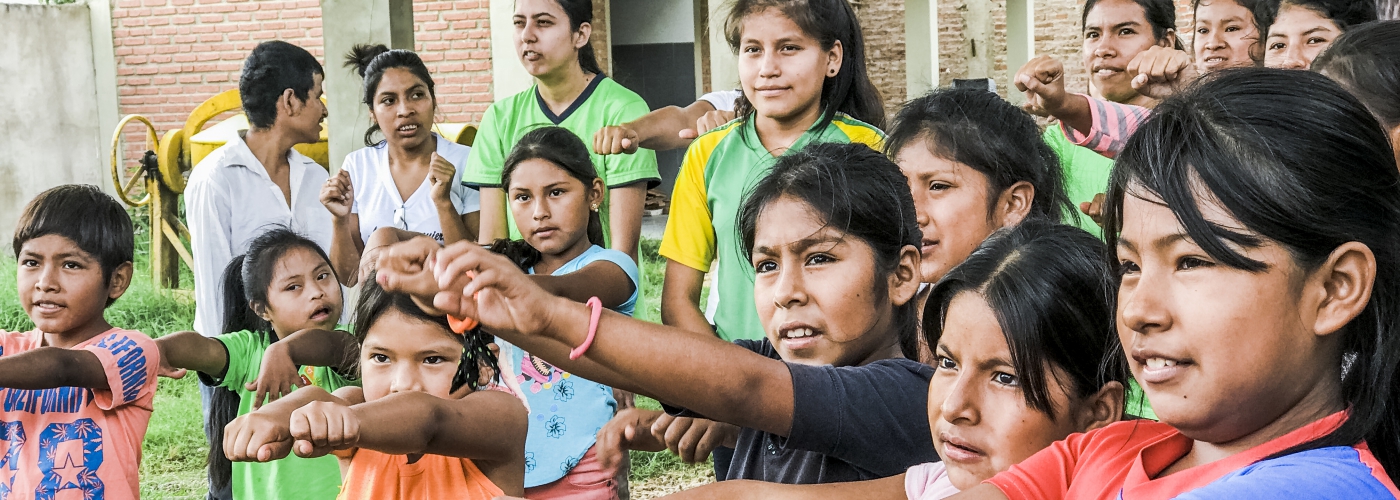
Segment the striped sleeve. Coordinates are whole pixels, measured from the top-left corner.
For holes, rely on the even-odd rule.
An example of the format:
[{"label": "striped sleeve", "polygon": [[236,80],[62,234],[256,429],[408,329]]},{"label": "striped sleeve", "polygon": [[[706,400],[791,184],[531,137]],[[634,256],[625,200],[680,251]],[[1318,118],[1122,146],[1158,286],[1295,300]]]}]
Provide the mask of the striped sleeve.
[{"label": "striped sleeve", "polygon": [[1130,136],[1150,114],[1150,110],[1144,107],[1122,104],[1085,96],[1090,104],[1092,120],[1091,130],[1086,134],[1076,130],[1061,121],[1060,129],[1071,143],[1091,149],[1108,158],[1114,158],[1123,147]]}]

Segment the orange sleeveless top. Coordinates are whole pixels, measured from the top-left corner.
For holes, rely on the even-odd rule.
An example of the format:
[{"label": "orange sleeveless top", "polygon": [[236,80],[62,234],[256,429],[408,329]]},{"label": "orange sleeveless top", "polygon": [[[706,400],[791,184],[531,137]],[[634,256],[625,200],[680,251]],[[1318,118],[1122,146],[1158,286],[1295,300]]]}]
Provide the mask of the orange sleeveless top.
[{"label": "orange sleeveless top", "polygon": [[416,463],[408,464],[406,455],[390,455],[367,449],[358,449],[345,472],[339,500],[356,500],[427,499],[446,498],[472,500],[487,500],[504,495],[503,491],[493,483],[468,459],[448,457],[437,455],[423,455]]}]

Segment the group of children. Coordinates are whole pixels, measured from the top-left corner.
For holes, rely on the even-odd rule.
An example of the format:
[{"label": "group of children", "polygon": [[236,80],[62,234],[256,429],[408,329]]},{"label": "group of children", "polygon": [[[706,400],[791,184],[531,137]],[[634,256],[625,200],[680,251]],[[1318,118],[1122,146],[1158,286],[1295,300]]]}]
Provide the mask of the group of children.
[{"label": "group of children", "polygon": [[[432,76],[414,52],[362,45],[350,53],[373,123],[364,143],[333,177],[291,148],[314,139],[326,111],[320,101],[322,69],[308,52],[285,42],[264,42],[247,58],[239,86],[251,127],[194,168],[186,197],[195,268],[196,321],[192,332],[133,332],[108,324],[102,312],[124,293],[133,275],[133,226],[122,206],[93,186],[63,185],[28,204],[14,234],[19,299],[35,330],[0,333],[1,498],[138,498],[140,451],[158,377],[196,371],[204,389],[211,498],[626,498],[628,450],[671,451],[691,462],[713,457],[719,482],[676,494],[676,498],[1394,498],[1400,494],[1387,472],[1400,463],[1400,241],[1400,21],[1379,22],[1357,1],[1198,0],[1190,54],[1177,36],[1171,0],[1091,0],[1084,5],[1084,65],[1092,77],[1088,95],[1067,92],[1062,62],[1037,57],[1015,76],[1026,110],[981,89],[942,89],[906,102],[890,122],[867,74],[861,26],[846,0],[737,0],[723,26],[737,57],[742,89],[655,111],[601,72],[589,45],[593,8],[588,0],[517,0],[514,15],[516,51],[536,85],[491,106],[470,149],[433,133],[437,100]],[[651,148],[688,146],[659,253],[667,259],[660,325],[631,319],[643,287],[636,260],[644,192],[659,177]],[[633,408],[632,393],[656,398],[664,411]],[[1059,119],[1044,132],[1027,111]]]}]

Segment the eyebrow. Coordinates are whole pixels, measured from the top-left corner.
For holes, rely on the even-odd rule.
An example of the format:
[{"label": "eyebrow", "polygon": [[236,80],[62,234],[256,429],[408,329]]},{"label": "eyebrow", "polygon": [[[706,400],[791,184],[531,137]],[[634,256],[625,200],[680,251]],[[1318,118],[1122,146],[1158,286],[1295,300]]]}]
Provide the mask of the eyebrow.
[{"label": "eyebrow", "polygon": [[[799,252],[804,251],[814,246],[829,243],[835,246],[843,242],[845,238],[823,233],[822,235],[816,235],[797,240],[782,246],[790,248],[794,251]],[[777,253],[777,249],[769,246],[758,246],[752,252],[768,255]]]},{"label": "eyebrow", "polygon": [[[78,260],[86,262],[96,261],[80,252],[63,252],[52,255],[53,260],[70,259]],[[18,257],[45,258],[49,256],[29,250],[23,250]]]},{"label": "eyebrow", "polygon": [[[1148,247],[1160,249],[1173,245],[1183,241],[1190,241],[1190,236],[1183,232],[1179,232],[1158,238],[1149,242]],[[1134,251],[1138,250],[1136,245],[1130,240],[1120,237],[1118,240],[1118,246]]]},{"label": "eyebrow", "polygon": [[[1299,35],[1304,36],[1320,32],[1330,32],[1333,30],[1326,26],[1320,25],[1304,31]],[[1280,33],[1276,34],[1271,33],[1268,37],[1269,39],[1276,38],[1287,38],[1288,35]]]},{"label": "eyebrow", "polygon": [[[405,90],[408,91],[417,90],[421,88],[426,90],[426,85],[420,82],[416,83]],[[393,91],[382,91],[378,93],[380,96],[391,95],[397,94]]]}]

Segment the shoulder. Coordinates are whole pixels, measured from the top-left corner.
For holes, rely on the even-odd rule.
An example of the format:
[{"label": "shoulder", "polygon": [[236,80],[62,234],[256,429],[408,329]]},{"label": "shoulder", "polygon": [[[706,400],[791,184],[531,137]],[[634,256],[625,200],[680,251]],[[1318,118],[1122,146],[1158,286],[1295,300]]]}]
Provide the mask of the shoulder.
[{"label": "shoulder", "polygon": [[0,331],[0,356],[5,356],[17,354],[34,348],[40,345],[42,338],[42,333],[36,329],[25,332]]},{"label": "shoulder", "polygon": [[353,173],[375,163],[379,156],[380,150],[384,143],[382,142],[376,145],[359,148],[347,154],[342,165],[342,169],[350,171]]},{"label": "shoulder", "polygon": [[459,167],[463,165],[465,161],[470,154],[471,148],[467,146],[449,140],[439,135],[437,136],[438,144],[437,151],[440,156]]},{"label": "shoulder", "polygon": [[882,150],[885,133],[876,127],[845,114],[838,112],[833,118],[831,125],[842,132],[853,143],[865,144],[878,151]]},{"label": "shoulder", "polygon": [[313,181],[319,184],[325,181],[329,176],[329,171],[314,160],[293,148],[289,153],[288,159],[290,164],[302,169],[305,173],[306,179]]},{"label": "shoulder", "polygon": [[1272,498],[1313,499],[1334,498],[1337,492],[1346,490],[1348,498],[1366,499],[1377,498],[1395,498],[1397,491],[1383,470],[1374,470],[1364,461],[1367,450],[1350,447],[1328,447],[1304,451],[1255,463],[1181,497],[1188,499],[1221,498]]},{"label": "shoulder", "polygon": [[645,106],[646,102],[640,95],[617,82],[617,81],[610,77],[603,77],[603,79],[598,85],[594,92],[594,97],[602,97],[610,103],[615,103],[625,105],[641,104]]},{"label": "shoulder", "polygon": [[707,160],[717,150],[738,138],[741,128],[747,120],[745,117],[739,117],[721,126],[706,132],[693,141],[687,150],[686,156]]}]

